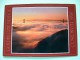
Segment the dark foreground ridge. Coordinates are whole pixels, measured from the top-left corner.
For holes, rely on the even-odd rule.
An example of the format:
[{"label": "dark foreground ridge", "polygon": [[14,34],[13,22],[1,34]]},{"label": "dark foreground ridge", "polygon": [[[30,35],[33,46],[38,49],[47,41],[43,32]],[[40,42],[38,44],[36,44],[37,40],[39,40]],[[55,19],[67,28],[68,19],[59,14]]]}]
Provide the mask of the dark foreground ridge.
[{"label": "dark foreground ridge", "polygon": [[51,53],[64,52],[68,52],[68,30],[66,29],[64,30],[62,30],[46,38],[39,42],[37,46],[33,49],[24,49],[20,47],[22,46],[18,44],[18,41],[14,40],[12,42],[12,52],[26,53]]},{"label": "dark foreground ridge", "polygon": [[45,53],[49,53],[62,52],[68,52],[68,30],[66,29],[67,30],[62,30],[54,34],[49,37],[45,38],[44,40],[40,41],[36,48],[35,47],[36,52]]}]

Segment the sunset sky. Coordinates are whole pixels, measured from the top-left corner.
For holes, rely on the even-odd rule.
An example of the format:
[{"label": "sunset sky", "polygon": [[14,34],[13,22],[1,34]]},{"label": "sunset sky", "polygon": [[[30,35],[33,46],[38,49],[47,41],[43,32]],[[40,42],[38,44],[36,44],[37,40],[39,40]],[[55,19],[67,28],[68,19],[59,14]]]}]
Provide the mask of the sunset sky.
[{"label": "sunset sky", "polygon": [[67,7],[14,7],[12,10],[12,16],[13,22],[19,22],[23,20],[23,19],[28,20],[63,20],[61,19],[67,20]]}]

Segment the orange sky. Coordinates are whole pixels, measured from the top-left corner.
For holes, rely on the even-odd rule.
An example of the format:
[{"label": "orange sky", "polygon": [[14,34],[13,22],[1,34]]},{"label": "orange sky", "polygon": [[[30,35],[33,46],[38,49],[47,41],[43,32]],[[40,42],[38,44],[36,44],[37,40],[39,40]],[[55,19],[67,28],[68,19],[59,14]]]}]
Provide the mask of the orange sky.
[{"label": "orange sky", "polygon": [[17,8],[13,8],[12,13],[13,20],[14,24],[16,22],[21,22],[23,19],[28,20],[64,20],[62,19],[67,20],[67,8],[63,8],[55,7],[56,8],[52,7],[27,7],[29,8],[26,7],[22,8],[24,7],[19,7]]}]

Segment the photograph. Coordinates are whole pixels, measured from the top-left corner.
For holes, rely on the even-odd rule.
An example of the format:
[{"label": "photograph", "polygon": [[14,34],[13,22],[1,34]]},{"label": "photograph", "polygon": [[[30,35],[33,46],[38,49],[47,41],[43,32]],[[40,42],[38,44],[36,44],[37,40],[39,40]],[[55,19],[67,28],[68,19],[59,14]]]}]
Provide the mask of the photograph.
[{"label": "photograph", "polygon": [[13,7],[12,10],[12,53],[67,53],[69,52],[68,41],[68,8],[66,7]]}]

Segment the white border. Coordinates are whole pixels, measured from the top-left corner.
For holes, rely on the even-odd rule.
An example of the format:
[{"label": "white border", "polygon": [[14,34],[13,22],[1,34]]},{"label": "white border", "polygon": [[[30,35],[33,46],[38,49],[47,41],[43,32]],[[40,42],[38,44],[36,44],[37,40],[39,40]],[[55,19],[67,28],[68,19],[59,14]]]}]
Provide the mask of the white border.
[{"label": "white border", "polygon": [[[70,53],[70,49],[69,38],[69,22],[68,11],[68,7],[41,7],[42,8],[67,8],[67,17],[68,29],[68,52],[64,52],[54,53],[13,53],[12,50],[12,29],[11,30],[11,54],[65,54],[63,53],[67,54],[65,53]],[[36,7],[14,7],[11,9],[13,10],[13,8],[38,8]],[[12,24],[13,22],[13,12],[12,13]],[[12,25],[11,27],[12,28]],[[40,8],[40,7],[39,7],[39,8]]]}]

